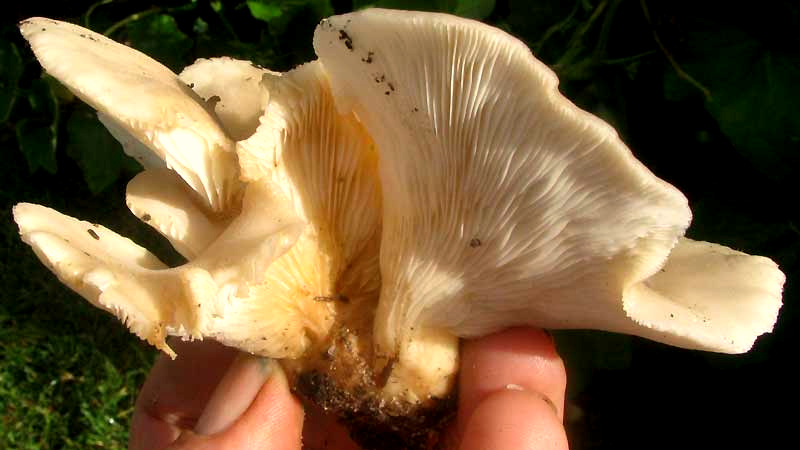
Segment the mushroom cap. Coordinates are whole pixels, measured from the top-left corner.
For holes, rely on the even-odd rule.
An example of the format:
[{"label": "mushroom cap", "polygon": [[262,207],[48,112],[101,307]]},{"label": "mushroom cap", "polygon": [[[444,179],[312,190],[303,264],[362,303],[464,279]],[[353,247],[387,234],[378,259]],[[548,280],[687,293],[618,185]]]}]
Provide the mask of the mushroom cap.
[{"label": "mushroom cap", "polygon": [[232,142],[202,100],[170,70],[142,53],[113,41],[102,35],[72,24],[43,18],[31,18],[20,23],[20,30],[45,70],[60,81],[76,95],[104,116],[104,123],[113,124],[110,128],[115,137],[122,138],[123,146],[136,154],[141,150],[130,144],[127,133],[150,149],[193,188],[211,211],[220,212],[239,201],[240,190],[236,161]]},{"label": "mushroom cap", "polygon": [[[662,326],[632,299],[623,303],[626,292],[658,273],[690,223],[691,214],[685,197],[638,162],[610,125],[578,108],[558,92],[556,75],[530,53],[524,44],[501,30],[470,20],[443,14],[370,9],[323,20],[316,30],[313,44],[330,78],[339,111],[356,113],[379,147],[384,229],[380,258],[382,290],[374,329],[379,349],[391,355],[405,347],[417,327],[443,328],[459,336],[480,336],[512,325],[532,325],[550,328],[588,328],[623,331],[682,346],[737,353],[767,327],[763,324],[749,329],[750,337],[733,343],[691,329],[700,325]],[[762,316],[775,318],[781,283],[771,282],[768,293],[751,291],[752,304],[769,311]],[[720,299],[695,298],[700,302],[715,302]],[[772,280],[780,273],[773,265]],[[737,308],[728,304],[718,310]]]},{"label": "mushroom cap", "polygon": [[251,62],[227,57],[219,57],[207,59],[201,58],[181,71],[178,77],[203,99],[214,100],[213,111],[230,137],[236,141],[246,139],[254,133],[259,123],[259,119],[269,99],[269,93],[263,87],[261,80],[263,75],[279,76],[281,74],[258,67]]},{"label": "mushroom cap", "polygon": [[126,191],[126,203],[132,213],[166,237],[177,251],[188,260],[194,259],[218,238],[230,221],[230,218],[221,218],[209,213],[207,209],[198,204],[189,186],[174,172],[166,168],[146,170],[138,174],[128,183]]}]

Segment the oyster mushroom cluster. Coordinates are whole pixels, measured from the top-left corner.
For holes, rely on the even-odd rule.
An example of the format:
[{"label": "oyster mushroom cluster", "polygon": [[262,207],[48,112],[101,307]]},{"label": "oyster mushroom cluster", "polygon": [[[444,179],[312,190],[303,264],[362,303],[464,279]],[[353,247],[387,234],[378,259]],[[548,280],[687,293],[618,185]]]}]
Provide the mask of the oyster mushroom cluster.
[{"label": "oyster mushroom cluster", "polygon": [[747,352],[759,335],[772,330],[780,307],[784,275],[771,260],[683,237],[692,217],[685,197],[638,162],[610,125],[573,105],[558,92],[556,75],[533,56],[524,44],[502,31],[474,21],[441,14],[371,9],[322,20],[312,38],[318,59],[281,74],[230,58],[201,59],[177,75],[149,57],[96,33],[68,23],[35,17],[19,26],[45,70],[98,111],[100,121],[146,169],[127,185],[129,210],[166,237],[189,262],[169,268],[145,249],[101,226],[73,219],[43,206],[19,203],[13,210],[22,238],[61,281],[98,307],[113,313],[141,338],[175,358],[165,338],[214,339],[241,350],[281,360],[298,392],[350,419],[384,423],[396,433],[431,425],[442,402],[451,392],[458,365],[458,340],[520,325],[554,328],[591,328],[633,334],[675,346],[729,353]]}]

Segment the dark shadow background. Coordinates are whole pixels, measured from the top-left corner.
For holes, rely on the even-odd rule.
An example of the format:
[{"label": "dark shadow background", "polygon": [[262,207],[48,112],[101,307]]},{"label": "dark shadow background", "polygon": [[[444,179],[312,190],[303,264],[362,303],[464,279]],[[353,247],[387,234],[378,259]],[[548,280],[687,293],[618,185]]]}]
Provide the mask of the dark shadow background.
[{"label": "dark shadow background", "polygon": [[92,28],[144,51],[177,71],[198,57],[227,55],[250,60],[278,71],[312,59],[312,30],[322,16],[371,3],[414,9],[438,9],[480,18],[526,40],[536,55],[559,73],[562,91],[578,105],[608,120],[651,171],[680,188],[688,197],[696,217],[688,235],[775,259],[787,276],[784,305],[774,333],[761,337],[750,354],[731,356],[681,350],[634,338],[595,332],[558,333],[557,339],[570,375],[567,425],[573,449],[777,447],[793,441],[798,394],[795,364],[797,333],[796,285],[800,242],[797,201],[800,118],[795,110],[800,97],[800,6],[788,0],[752,3],[616,0],[380,1],[210,1],[155,2],[109,1],[28,2],[5,11],[0,23],[0,208],[2,237],[0,327],[0,448],[51,448],[124,447],[132,402],[154,354],[114,321],[62,287],[19,240],[10,209],[18,201],[39,202],[74,216],[103,224],[150,248],[167,261],[179,261],[158,236],[137,222],[124,206],[124,186],[138,168],[95,123],[91,111],[42,74],[14,24],[35,14],[85,24],[88,10]]}]

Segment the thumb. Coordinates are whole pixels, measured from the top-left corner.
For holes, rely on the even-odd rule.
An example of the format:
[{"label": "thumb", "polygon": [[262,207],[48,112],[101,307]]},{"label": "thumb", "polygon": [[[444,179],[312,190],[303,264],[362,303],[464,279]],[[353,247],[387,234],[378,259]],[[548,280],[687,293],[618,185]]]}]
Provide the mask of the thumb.
[{"label": "thumb", "polygon": [[301,436],[303,421],[303,411],[299,402],[291,395],[285,374],[279,365],[274,361],[245,354],[240,354],[220,382],[208,402],[193,431],[185,431],[170,448],[177,450],[184,449],[241,449],[262,448],[294,450],[301,448]]}]

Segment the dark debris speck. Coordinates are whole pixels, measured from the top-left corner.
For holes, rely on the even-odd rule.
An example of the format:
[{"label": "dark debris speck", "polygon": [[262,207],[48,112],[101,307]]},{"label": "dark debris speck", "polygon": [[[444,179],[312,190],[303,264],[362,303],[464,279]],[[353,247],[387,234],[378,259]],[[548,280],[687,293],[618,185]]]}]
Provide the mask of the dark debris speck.
[{"label": "dark debris speck", "polygon": [[344,41],[345,46],[351,51],[353,50],[353,43],[352,39],[348,34],[347,32],[343,30],[339,30],[339,39],[340,41]]},{"label": "dark debris speck", "polygon": [[319,302],[330,302],[339,301],[345,303],[349,303],[349,298],[341,294],[337,294],[332,296],[317,296],[313,297],[313,300]]}]

